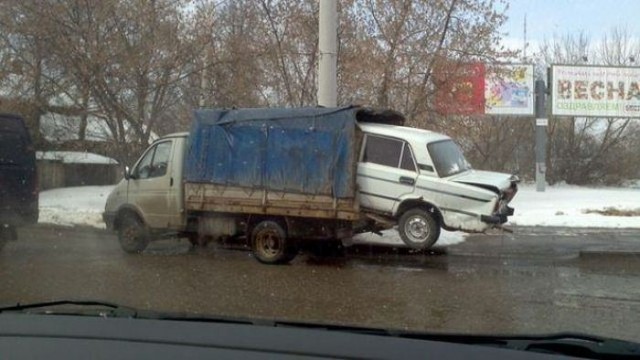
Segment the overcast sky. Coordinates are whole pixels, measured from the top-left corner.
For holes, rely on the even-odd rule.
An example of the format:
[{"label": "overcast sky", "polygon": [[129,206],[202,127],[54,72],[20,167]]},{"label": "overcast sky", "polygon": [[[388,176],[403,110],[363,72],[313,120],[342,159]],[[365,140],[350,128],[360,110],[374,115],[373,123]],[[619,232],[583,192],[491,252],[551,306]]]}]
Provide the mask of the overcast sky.
[{"label": "overcast sky", "polygon": [[584,31],[590,36],[591,40],[596,41],[606,32],[615,27],[626,27],[634,37],[640,37],[640,0],[508,0],[509,6],[507,13],[509,19],[502,31],[507,32],[505,44],[521,49],[523,42],[523,19],[527,13],[527,36],[532,47],[539,43],[546,38],[550,39],[555,35],[562,35]]}]

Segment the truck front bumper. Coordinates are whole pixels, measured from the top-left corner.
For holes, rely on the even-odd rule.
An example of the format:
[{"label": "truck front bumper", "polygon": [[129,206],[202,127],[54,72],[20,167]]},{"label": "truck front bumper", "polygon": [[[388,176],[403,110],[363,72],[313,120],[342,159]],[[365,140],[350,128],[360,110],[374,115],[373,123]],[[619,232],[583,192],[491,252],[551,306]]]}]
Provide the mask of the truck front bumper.
[{"label": "truck front bumper", "polygon": [[38,204],[37,202],[34,204],[32,204],[26,208],[22,209],[0,209],[0,225],[6,225],[15,227],[19,227],[31,225],[34,225],[38,223],[39,213]]},{"label": "truck front bumper", "polygon": [[114,230],[114,226],[116,215],[115,213],[111,212],[104,212],[102,215],[103,221],[105,222],[107,230]]}]

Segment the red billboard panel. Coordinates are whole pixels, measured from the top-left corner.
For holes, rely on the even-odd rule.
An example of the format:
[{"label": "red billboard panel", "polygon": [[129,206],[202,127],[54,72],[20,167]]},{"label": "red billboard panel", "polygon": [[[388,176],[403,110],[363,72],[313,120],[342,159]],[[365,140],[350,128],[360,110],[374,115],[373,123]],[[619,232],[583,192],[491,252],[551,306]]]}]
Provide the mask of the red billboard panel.
[{"label": "red billboard panel", "polygon": [[485,113],[485,84],[486,72],[485,65],[481,63],[467,64],[454,64],[450,63],[435,67],[433,80],[436,87],[435,100],[435,108],[438,113],[450,115],[472,115]]}]

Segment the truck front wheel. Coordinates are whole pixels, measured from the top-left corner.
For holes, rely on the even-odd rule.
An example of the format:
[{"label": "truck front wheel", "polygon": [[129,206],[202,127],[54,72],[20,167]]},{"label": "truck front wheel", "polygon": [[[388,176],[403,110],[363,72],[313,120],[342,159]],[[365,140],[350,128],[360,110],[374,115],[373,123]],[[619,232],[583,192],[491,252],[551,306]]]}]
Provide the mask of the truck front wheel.
[{"label": "truck front wheel", "polygon": [[414,249],[424,250],[433,246],[438,239],[440,234],[440,227],[432,213],[420,208],[415,208],[405,212],[400,218],[398,226],[398,230],[403,241],[406,245]]},{"label": "truck front wheel", "polygon": [[289,262],[296,256],[297,252],[296,248],[286,236],[286,232],[281,225],[274,221],[266,220],[258,223],[253,229],[251,233],[251,243],[252,251],[257,260],[266,264],[280,264]]},{"label": "truck front wheel", "polygon": [[125,214],[120,221],[118,232],[118,238],[122,249],[128,253],[142,253],[148,245],[150,240],[149,235],[147,230],[138,218],[132,215]]}]

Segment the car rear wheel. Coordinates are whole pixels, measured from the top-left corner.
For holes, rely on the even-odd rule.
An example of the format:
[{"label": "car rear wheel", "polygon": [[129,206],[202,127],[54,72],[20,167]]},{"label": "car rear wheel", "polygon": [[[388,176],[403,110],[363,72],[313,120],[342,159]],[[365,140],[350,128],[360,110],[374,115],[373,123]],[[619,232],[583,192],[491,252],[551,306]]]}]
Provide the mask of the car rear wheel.
[{"label": "car rear wheel", "polygon": [[122,249],[128,253],[140,253],[144,251],[149,244],[150,238],[147,229],[137,217],[129,214],[125,214],[122,219],[118,231],[118,238]]},{"label": "car rear wheel", "polygon": [[424,209],[417,208],[409,210],[402,215],[399,221],[398,230],[403,241],[406,245],[414,249],[424,250],[429,248],[435,244],[439,237],[440,233],[440,227],[432,213]]},{"label": "car rear wheel", "polygon": [[257,260],[266,264],[281,264],[290,262],[297,254],[297,249],[290,239],[287,239],[286,232],[280,224],[271,220],[266,220],[258,223],[253,229],[251,233],[251,245],[252,251]]}]

